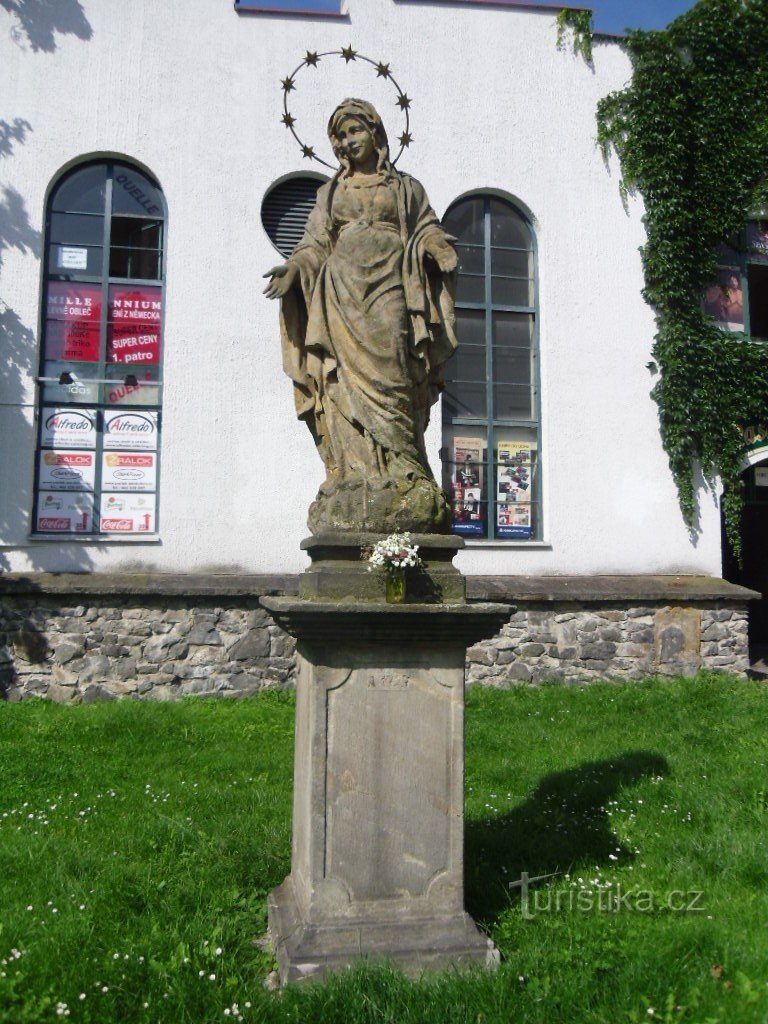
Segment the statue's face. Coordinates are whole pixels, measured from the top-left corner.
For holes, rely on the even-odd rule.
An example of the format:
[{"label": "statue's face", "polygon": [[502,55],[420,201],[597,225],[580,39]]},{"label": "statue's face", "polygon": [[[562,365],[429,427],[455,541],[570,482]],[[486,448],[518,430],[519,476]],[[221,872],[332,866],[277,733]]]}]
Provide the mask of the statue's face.
[{"label": "statue's face", "polygon": [[353,164],[364,163],[376,152],[372,134],[362,122],[350,116],[342,121],[337,131],[337,138],[340,150]]}]

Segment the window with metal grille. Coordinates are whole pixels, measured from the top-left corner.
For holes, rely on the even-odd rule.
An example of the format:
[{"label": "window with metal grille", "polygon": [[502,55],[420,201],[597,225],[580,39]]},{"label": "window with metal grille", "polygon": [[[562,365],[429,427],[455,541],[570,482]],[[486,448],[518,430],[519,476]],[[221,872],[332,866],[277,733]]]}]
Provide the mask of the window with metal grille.
[{"label": "window with metal grille", "polygon": [[46,212],[46,265],[39,390],[33,533],[71,536],[153,534],[157,531],[162,379],[165,202],[157,182],[133,165],[115,161],[100,161],[76,166],[59,179],[51,191]]},{"label": "window with metal grille", "polygon": [[537,344],[535,240],[527,218],[510,202],[494,195],[475,194],[456,201],[443,218],[444,229],[455,238],[459,260],[456,305],[456,328],[460,347],[446,368],[446,387],[442,398],[444,487],[452,498],[454,532],[471,537],[505,540],[541,539],[540,429]]},{"label": "window with metal grille", "polygon": [[315,202],[318,189],[328,179],[321,175],[299,174],[283,180],[270,189],[262,202],[261,217],[264,229],[276,249],[287,258],[303,235],[306,223]]}]

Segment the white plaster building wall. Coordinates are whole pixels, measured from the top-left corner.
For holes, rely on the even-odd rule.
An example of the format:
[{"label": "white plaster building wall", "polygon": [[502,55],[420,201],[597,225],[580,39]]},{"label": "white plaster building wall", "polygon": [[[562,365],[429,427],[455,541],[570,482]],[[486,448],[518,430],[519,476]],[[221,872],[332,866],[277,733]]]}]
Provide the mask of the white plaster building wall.
[{"label": "white plaster building wall", "polygon": [[[700,537],[693,543],[682,521],[660,436],[648,369],[653,319],[641,296],[642,205],[621,206],[616,165],[606,168],[594,143],[597,99],[629,80],[630,64],[617,44],[597,44],[592,70],[577,56],[557,50],[554,12],[372,0],[349,0],[347,20],[238,15],[226,0],[80,0],[93,36],[57,33],[54,53],[35,52],[11,36],[15,16],[0,9],[0,119],[24,118],[32,128],[0,163],[1,181],[18,193],[32,233],[42,233],[47,188],[61,168],[89,154],[119,154],[145,165],[161,182],[168,208],[160,543],[28,542],[35,439],[33,421],[41,277],[39,256],[16,247],[4,251],[0,295],[30,335],[15,329],[18,368],[0,375],[0,568],[31,569],[299,571],[306,563],[299,551],[307,509],[324,474],[307,430],[294,419],[290,385],[281,370],[276,306],[262,297],[262,273],[280,260],[261,227],[259,204],[272,183],[290,171],[312,170],[281,122],[281,81],[310,49],[321,53],[351,44],[361,53],[390,63],[401,87],[412,97],[413,146],[398,164],[422,180],[439,216],[458,195],[480,188],[493,188],[520,199],[534,214],[539,257],[545,545],[474,543],[459,559],[468,573],[720,573],[719,513],[711,496],[702,500]],[[361,94],[381,104],[384,82],[331,58],[303,75],[294,97],[309,143],[328,153],[324,132],[328,114],[344,95]],[[392,138],[403,131],[393,102],[382,110]],[[435,468],[440,440],[438,414],[429,433]]]}]

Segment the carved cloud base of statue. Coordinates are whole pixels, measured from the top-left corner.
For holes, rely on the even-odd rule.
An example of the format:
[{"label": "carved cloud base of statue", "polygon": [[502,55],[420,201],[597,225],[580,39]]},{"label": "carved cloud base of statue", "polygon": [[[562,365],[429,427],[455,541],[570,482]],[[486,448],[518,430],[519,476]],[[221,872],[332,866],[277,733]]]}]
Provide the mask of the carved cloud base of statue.
[{"label": "carved cloud base of statue", "polygon": [[314,535],[330,531],[380,533],[407,532],[424,534],[448,533],[451,523],[451,510],[443,492],[433,479],[377,479],[371,481],[357,478],[336,483],[330,482],[323,484],[309,510],[308,527]]}]

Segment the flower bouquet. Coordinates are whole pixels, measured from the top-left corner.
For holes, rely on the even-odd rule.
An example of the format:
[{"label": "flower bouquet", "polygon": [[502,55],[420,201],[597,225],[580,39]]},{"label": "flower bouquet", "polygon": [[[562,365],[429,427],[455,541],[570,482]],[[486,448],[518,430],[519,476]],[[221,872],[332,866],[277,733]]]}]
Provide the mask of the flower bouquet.
[{"label": "flower bouquet", "polygon": [[368,556],[368,572],[383,571],[386,577],[386,600],[390,603],[401,603],[405,600],[406,586],[406,570],[422,566],[418,545],[413,544],[410,533],[394,533],[379,541],[363,554]]}]

